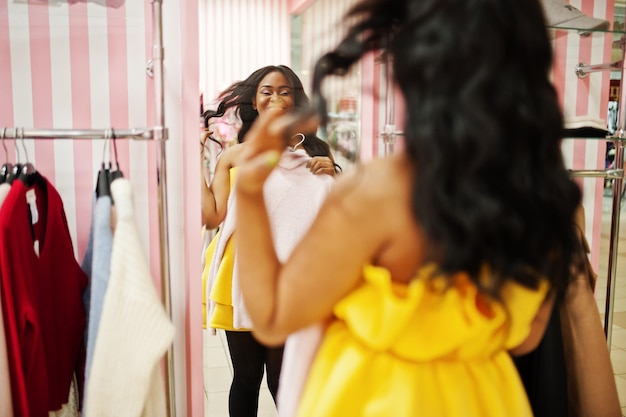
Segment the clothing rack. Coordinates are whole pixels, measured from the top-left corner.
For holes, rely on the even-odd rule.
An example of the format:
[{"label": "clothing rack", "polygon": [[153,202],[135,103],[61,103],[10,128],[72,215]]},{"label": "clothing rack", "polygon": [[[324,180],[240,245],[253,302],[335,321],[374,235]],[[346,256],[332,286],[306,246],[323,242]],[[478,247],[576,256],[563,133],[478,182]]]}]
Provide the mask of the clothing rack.
[{"label": "clothing rack", "polygon": [[149,140],[154,139],[154,129],[140,128],[125,130],[111,129],[91,129],[83,130],[61,129],[26,129],[19,127],[14,128],[6,128],[0,134],[0,138],[13,139],[107,139],[120,139],[124,138]]},{"label": "clothing rack", "polygon": [[[27,129],[19,127],[13,128],[3,128],[0,132],[3,139],[114,139],[156,140],[157,144],[156,148],[157,158],[156,164],[157,170],[160,256],[161,292],[163,305],[168,316],[172,318],[170,293],[171,289],[169,258],[169,244],[166,177],[166,141],[168,137],[168,132],[164,122],[164,89],[163,66],[162,15],[162,0],[151,0],[152,5],[153,33],[153,46],[151,63],[148,75],[154,80],[154,108],[156,125],[151,128],[119,129],[88,129],[84,130],[64,129]],[[166,389],[166,396],[168,417],[176,417],[173,349],[171,345],[166,354],[167,367],[165,367]]]}]

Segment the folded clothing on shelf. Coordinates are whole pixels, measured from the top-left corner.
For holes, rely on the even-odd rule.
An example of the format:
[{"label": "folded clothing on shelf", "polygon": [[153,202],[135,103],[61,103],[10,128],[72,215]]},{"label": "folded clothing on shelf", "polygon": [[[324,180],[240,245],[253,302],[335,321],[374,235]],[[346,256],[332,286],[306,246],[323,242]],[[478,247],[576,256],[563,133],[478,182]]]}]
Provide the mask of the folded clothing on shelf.
[{"label": "folded clothing on shelf", "polygon": [[608,30],[611,24],[608,20],[591,17],[585,14],[564,0],[541,0],[546,18],[548,27],[558,27],[579,29],[582,33],[586,30]]},{"label": "folded clothing on shelf", "polygon": [[573,137],[602,138],[607,137],[609,134],[606,121],[602,119],[589,116],[575,116],[577,117],[566,118],[564,122],[564,137],[575,138]]}]

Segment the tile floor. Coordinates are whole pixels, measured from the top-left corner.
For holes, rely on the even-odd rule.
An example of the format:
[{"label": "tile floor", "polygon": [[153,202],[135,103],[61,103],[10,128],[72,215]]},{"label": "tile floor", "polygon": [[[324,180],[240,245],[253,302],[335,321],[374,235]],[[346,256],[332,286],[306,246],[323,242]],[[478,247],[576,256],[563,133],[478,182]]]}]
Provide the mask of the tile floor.
[{"label": "tile floor", "polygon": [[[228,392],[232,376],[232,369],[224,332],[219,332],[215,336],[204,330],[204,373],[205,417],[228,417]],[[626,416],[626,201],[620,213],[620,240],[618,246],[617,277],[615,284],[615,296],[611,356],[620,400],[622,407],[622,415]],[[608,193],[604,201],[600,256],[601,261],[598,270],[598,276],[596,298],[600,314],[604,318],[611,214],[611,197]],[[277,417],[276,410],[267,386],[263,380],[259,402],[259,408],[258,417]]]}]

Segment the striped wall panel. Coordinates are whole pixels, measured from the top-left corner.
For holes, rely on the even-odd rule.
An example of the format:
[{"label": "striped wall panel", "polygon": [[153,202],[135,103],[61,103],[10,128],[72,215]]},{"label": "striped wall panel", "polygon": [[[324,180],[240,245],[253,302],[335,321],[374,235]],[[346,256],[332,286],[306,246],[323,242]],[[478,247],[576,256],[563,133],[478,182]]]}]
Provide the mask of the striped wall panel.
[{"label": "striped wall panel", "polygon": [[[150,26],[145,17],[149,10],[143,2],[127,2],[122,8],[116,9],[89,3],[47,5],[6,0],[0,0],[0,66],[2,73],[0,88],[3,98],[0,103],[0,127],[96,129],[142,127],[148,126],[147,80],[144,69],[147,57]],[[52,140],[24,140],[16,149],[14,141],[6,140],[11,162],[28,159],[55,185],[63,198],[77,258],[82,259],[86,246],[91,218],[91,201],[97,172],[103,160],[109,161],[108,147],[103,140],[88,141]],[[156,189],[149,179],[155,170],[148,172],[152,153],[146,144],[120,140],[115,142],[121,169],[132,182],[135,192],[137,212],[142,214],[138,219],[138,226],[153,265],[158,267],[158,254],[151,245],[150,225],[156,221]]]},{"label": "striped wall panel", "polygon": [[[612,34],[597,33],[587,37],[581,36],[576,31],[551,30],[555,54],[552,76],[560,98],[565,118],[569,119],[574,117],[587,116],[606,120],[607,116],[610,76],[610,72],[596,72],[583,79],[579,79],[575,73],[575,66],[580,62],[590,64],[612,63],[611,45],[613,38]],[[600,260],[600,243],[604,179],[585,178],[579,180],[583,193],[583,201],[586,213],[586,231],[592,251],[591,257],[592,263],[597,271],[600,262],[607,263],[608,254],[603,253]],[[606,145],[605,140],[564,140],[563,148],[566,165],[573,169],[604,169]],[[598,0],[572,0],[570,3],[588,15],[613,21],[614,10],[612,1]]]},{"label": "striped wall panel", "polygon": [[[126,0],[120,8],[105,7],[103,2],[76,2],[70,5],[63,1],[0,0],[0,127],[16,127],[46,129],[122,129],[153,126],[155,122],[153,80],[146,75],[146,63],[153,54],[152,1]],[[174,346],[176,398],[174,402],[178,415],[202,416],[202,344],[199,289],[200,267],[185,260],[185,253],[200,250],[198,230],[186,227],[185,221],[191,218],[196,226],[200,222],[198,173],[184,162],[197,156],[198,122],[198,5],[191,2],[166,1],[164,3],[163,26],[165,53],[165,110],[170,139],[167,144],[169,192],[169,224],[172,313],[177,330]],[[103,160],[109,161],[113,156],[104,140],[4,140],[8,153],[0,147],[0,160],[21,161],[29,160],[59,191],[63,200],[76,257],[80,262],[84,254],[89,234],[92,198],[97,173]],[[116,146],[120,167],[132,184],[137,226],[157,289],[161,287],[160,274],[156,148],[153,142],[118,140]],[[193,288],[195,276],[198,289]]]}]

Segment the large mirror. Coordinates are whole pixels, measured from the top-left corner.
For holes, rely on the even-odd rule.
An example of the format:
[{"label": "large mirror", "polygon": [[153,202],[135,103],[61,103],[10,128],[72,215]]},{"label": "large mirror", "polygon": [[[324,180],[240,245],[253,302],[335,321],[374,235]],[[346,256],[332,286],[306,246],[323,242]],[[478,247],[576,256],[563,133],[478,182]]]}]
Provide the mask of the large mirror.
[{"label": "large mirror", "polygon": [[[336,45],[346,31],[339,21],[355,0],[326,0],[304,1],[271,0],[265,1],[200,0],[200,101],[201,111],[216,109],[218,94],[234,82],[243,80],[256,69],[269,65],[283,64],[291,67],[303,83],[306,93],[310,96],[311,72],[315,60]],[[324,85],[325,94],[328,99],[328,112],[329,122],[327,128],[318,130],[317,135],[330,145],[334,158],[344,172],[353,168],[362,161],[385,151],[383,140],[373,140],[382,129],[386,114],[383,109],[377,110],[380,118],[372,117],[373,108],[378,109],[387,92],[385,81],[386,74],[376,56],[372,56],[352,69],[346,77],[330,77]],[[224,330],[213,332],[208,325],[204,330],[204,369],[205,415],[212,417],[225,417],[229,415],[229,392],[234,371]],[[210,182],[217,158],[223,150],[236,143],[236,134],[241,122],[230,112],[223,117],[212,120],[209,128],[221,146],[212,142],[205,148],[203,169],[206,182]],[[276,408],[264,376],[260,390],[257,416],[276,416]],[[362,76],[379,78],[376,91],[361,89]],[[215,235],[217,230],[203,229],[205,248]],[[203,284],[203,295],[207,292],[205,280]]]},{"label": "large mirror", "polygon": [[[336,45],[345,29],[339,20],[356,0],[200,0],[200,80],[201,106],[203,110],[215,108],[217,94],[234,82],[243,80],[253,71],[265,65],[286,64],[294,70],[309,94],[312,65],[318,57]],[[378,55],[371,54],[363,59],[345,78],[328,80],[324,87],[329,104],[329,126],[317,134],[331,145],[334,157],[345,171],[370,158],[388,154],[403,147],[402,133],[403,111],[400,99],[391,84],[389,69]],[[609,96],[609,88],[620,85],[619,72],[591,75],[591,81],[580,82],[573,74],[574,66],[586,51],[585,42],[597,44],[593,57],[594,62],[613,62],[622,58],[621,49],[608,47],[603,34],[593,34],[588,38],[582,38],[574,31],[567,33],[561,31],[555,45],[555,80],[566,111],[582,103],[573,94],[577,91],[590,96],[589,112],[609,122],[610,110],[598,97]],[[204,329],[204,372],[205,416],[228,417],[229,392],[233,371],[227,342],[223,331],[218,330],[216,335]],[[610,198],[602,193],[602,186],[598,179],[586,179],[588,226],[587,234],[591,237],[593,263],[597,266],[600,278],[598,285],[605,285],[608,232],[610,220]],[[597,168],[593,163],[603,164],[603,148],[595,141],[566,144],[566,155],[574,165],[586,158],[584,167]],[[588,12],[592,9],[601,15],[606,10],[615,15],[612,30],[622,32],[624,28],[624,1],[572,0],[567,2]],[[225,148],[234,143],[239,121],[230,114],[210,126]],[[274,402],[264,378],[260,388],[258,417],[277,416]],[[626,356],[622,356],[626,331],[626,325],[616,330],[616,346],[613,353],[622,362],[616,366],[626,373]],[[206,152],[205,176],[208,182],[217,157],[221,149],[213,145]],[[603,289],[596,296],[601,313],[604,306]],[[204,230],[205,244],[214,236],[215,230]],[[616,320],[625,320],[620,306],[616,305]],[[626,391],[626,381],[617,386]],[[611,97],[619,97],[611,91]]]}]

